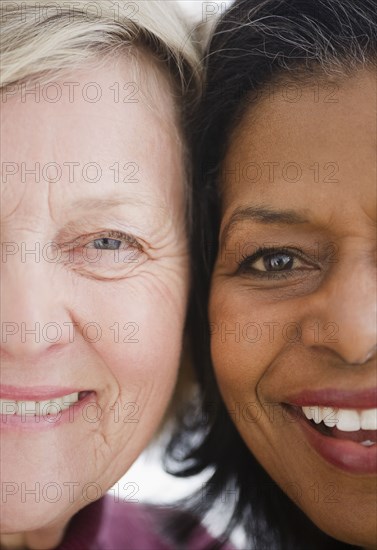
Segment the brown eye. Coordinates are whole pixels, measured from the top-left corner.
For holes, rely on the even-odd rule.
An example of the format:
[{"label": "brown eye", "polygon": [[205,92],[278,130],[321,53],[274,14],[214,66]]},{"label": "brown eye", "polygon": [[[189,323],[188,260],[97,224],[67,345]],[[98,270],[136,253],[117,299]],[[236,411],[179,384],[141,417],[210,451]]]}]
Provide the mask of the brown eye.
[{"label": "brown eye", "polygon": [[287,276],[294,273],[299,270],[310,269],[314,267],[311,263],[303,258],[301,251],[297,251],[281,249],[259,249],[256,253],[251,256],[244,258],[239,265],[239,273],[243,273],[252,276],[257,276],[261,277],[265,276],[272,277]]},{"label": "brown eye", "polygon": [[295,260],[291,255],[278,253],[276,254],[268,254],[264,256],[257,261],[253,267],[256,269],[262,270],[258,265],[262,264],[265,271],[281,271],[285,269],[292,269],[295,262]]}]

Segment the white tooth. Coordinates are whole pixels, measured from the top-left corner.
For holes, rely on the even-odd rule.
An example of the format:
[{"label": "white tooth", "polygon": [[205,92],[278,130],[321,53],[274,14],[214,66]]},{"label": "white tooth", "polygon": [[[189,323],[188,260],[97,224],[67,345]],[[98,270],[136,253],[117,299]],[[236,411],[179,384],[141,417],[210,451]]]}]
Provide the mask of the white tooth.
[{"label": "white tooth", "polygon": [[320,415],[319,415],[321,423],[322,422],[324,422],[324,420],[328,414],[328,407],[325,407],[321,406],[322,407],[319,407],[320,411]]},{"label": "white tooth", "polygon": [[312,408],[310,407],[305,406],[301,408],[303,409],[302,410],[307,419],[311,420],[313,417]]},{"label": "white tooth", "polygon": [[35,416],[40,414],[40,407],[39,402],[31,401],[18,401],[18,410],[17,414],[22,417],[29,416]]},{"label": "white tooth", "polygon": [[321,423],[322,417],[320,410],[320,407],[316,406],[306,406],[301,408],[304,414],[309,420],[312,420],[317,424]]},{"label": "white tooth", "polygon": [[53,400],[55,405],[56,411],[57,415],[58,414],[63,411],[64,405],[64,397],[60,398],[56,398]]},{"label": "white tooth", "polygon": [[63,399],[65,398],[55,398],[50,401],[53,405],[52,410],[53,411],[49,414],[58,415],[62,412],[63,406]]},{"label": "white tooth", "polygon": [[44,400],[46,401],[41,401],[39,402],[40,408],[40,415],[47,415],[47,408],[50,403],[50,400]]},{"label": "white tooth", "polygon": [[13,415],[17,414],[18,410],[18,406],[16,401],[7,399],[0,399],[0,410],[2,415]]},{"label": "white tooth", "polygon": [[63,410],[67,409],[68,407],[72,405],[78,401],[78,392],[76,392],[64,397],[63,400]]},{"label": "white tooth", "polygon": [[337,425],[337,420],[336,411],[338,410],[332,407],[324,407],[323,410],[323,420],[324,424],[328,427],[333,427]]},{"label": "white tooth", "polygon": [[368,440],[361,442],[361,446],[362,445],[366,447],[369,447],[375,445],[375,442],[372,442],[371,440]]},{"label": "white tooth", "polygon": [[361,421],[361,429],[368,430],[377,430],[377,408],[373,409],[364,410],[360,411]]},{"label": "white tooth", "polygon": [[340,409],[336,415],[338,420],[337,427],[338,430],[346,432],[351,432],[360,430],[361,426],[360,425],[360,416],[357,410],[344,409]]},{"label": "white tooth", "polygon": [[62,399],[58,398],[55,398],[50,400],[44,401],[40,403],[41,407],[41,414],[43,414],[43,416],[57,416],[60,412],[62,408]]},{"label": "white tooth", "polygon": [[311,409],[312,410],[313,418],[312,418],[315,423],[318,424],[322,421],[322,407],[316,406],[312,406]]},{"label": "white tooth", "polygon": [[17,415],[21,416],[32,415],[36,416],[43,415],[58,415],[62,411],[66,410],[73,404],[78,401],[78,393],[76,392],[60,398],[55,398],[50,400],[40,401],[18,401],[6,399],[0,399],[0,413],[4,415]]}]

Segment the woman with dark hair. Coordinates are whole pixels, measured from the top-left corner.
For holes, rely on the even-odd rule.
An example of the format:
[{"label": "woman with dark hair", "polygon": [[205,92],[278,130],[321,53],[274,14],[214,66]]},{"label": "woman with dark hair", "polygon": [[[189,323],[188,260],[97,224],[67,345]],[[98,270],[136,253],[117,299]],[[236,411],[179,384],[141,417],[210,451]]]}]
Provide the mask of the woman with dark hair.
[{"label": "woman with dark hair", "polygon": [[179,476],[190,476],[212,467],[212,474],[205,488],[194,497],[194,507],[204,513],[235,490],[236,496],[226,533],[238,525],[244,526],[250,545],[257,549],[296,549],[375,548],[377,541],[376,511],[377,429],[375,267],[376,115],[377,8],[375,0],[238,0],[216,25],[206,56],[207,82],[194,136],[197,158],[194,205],[195,227],[192,239],[194,258],[194,292],[190,318],[194,361],[201,390],[198,401],[186,411],[184,423],[170,445],[170,456],[180,461]]}]

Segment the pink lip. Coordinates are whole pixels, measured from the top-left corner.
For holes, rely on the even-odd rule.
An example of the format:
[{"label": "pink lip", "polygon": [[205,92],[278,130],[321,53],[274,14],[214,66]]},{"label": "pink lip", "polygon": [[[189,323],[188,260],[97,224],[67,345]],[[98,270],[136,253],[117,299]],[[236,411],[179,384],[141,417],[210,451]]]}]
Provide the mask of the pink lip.
[{"label": "pink lip", "polygon": [[50,416],[46,415],[35,416],[30,414],[18,415],[6,415],[0,414],[0,427],[1,433],[17,430],[39,430],[55,428],[63,424],[72,424],[78,421],[85,420],[89,422],[93,422],[91,416],[97,412],[90,412],[83,410],[92,402],[96,403],[97,410],[99,406],[95,400],[95,392],[90,392],[81,400],[73,404],[59,414]]},{"label": "pink lip", "polygon": [[334,466],[350,473],[355,474],[377,474],[377,444],[371,447],[365,447],[358,443],[347,440],[339,440],[322,434],[309,424],[302,415],[293,414],[294,409],[286,407],[289,413],[298,423],[299,427],[311,446],[321,457]]},{"label": "pink lip", "polygon": [[359,391],[344,391],[337,389],[329,389],[331,388],[318,391],[314,390],[305,390],[283,400],[287,403],[301,407],[306,406],[324,406],[348,409],[352,408],[357,409],[368,409],[377,407],[377,387]]},{"label": "pink lip", "polygon": [[78,393],[83,390],[71,387],[44,386],[28,387],[23,388],[14,386],[2,385],[0,387],[0,399],[9,399],[18,401],[43,401],[62,397],[74,393]]}]

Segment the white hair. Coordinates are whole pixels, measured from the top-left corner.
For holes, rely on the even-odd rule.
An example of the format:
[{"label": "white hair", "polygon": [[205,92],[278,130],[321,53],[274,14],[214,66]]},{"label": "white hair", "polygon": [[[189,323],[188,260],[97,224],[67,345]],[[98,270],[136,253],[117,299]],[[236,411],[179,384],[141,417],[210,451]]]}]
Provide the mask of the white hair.
[{"label": "white hair", "polygon": [[0,78],[1,87],[29,80],[46,80],[52,76],[57,77],[65,70],[80,66],[94,58],[115,54],[126,47],[142,46],[159,59],[166,62],[183,92],[192,91],[198,85],[199,75],[199,53],[188,26],[175,1],[153,0],[96,0],[91,2],[80,0],[70,0],[27,2],[2,0],[0,4],[1,31],[0,36],[0,53],[1,57]]},{"label": "white hair", "polygon": [[[187,209],[186,213],[188,228],[191,224],[191,157],[189,149],[191,114],[200,96],[201,88],[201,71],[200,50],[193,31],[175,0],[64,0],[54,1],[48,0],[24,1],[0,0],[0,92],[5,95],[12,87],[17,89],[30,83],[48,84],[74,69],[93,66],[99,71],[111,56],[120,58],[122,53],[132,53],[131,59],[146,59],[145,53],[158,67],[166,69],[166,74],[173,86],[173,92],[181,128],[176,128],[183,137],[184,160],[188,184],[185,188]],[[136,63],[136,69],[140,70],[142,63]]]}]

